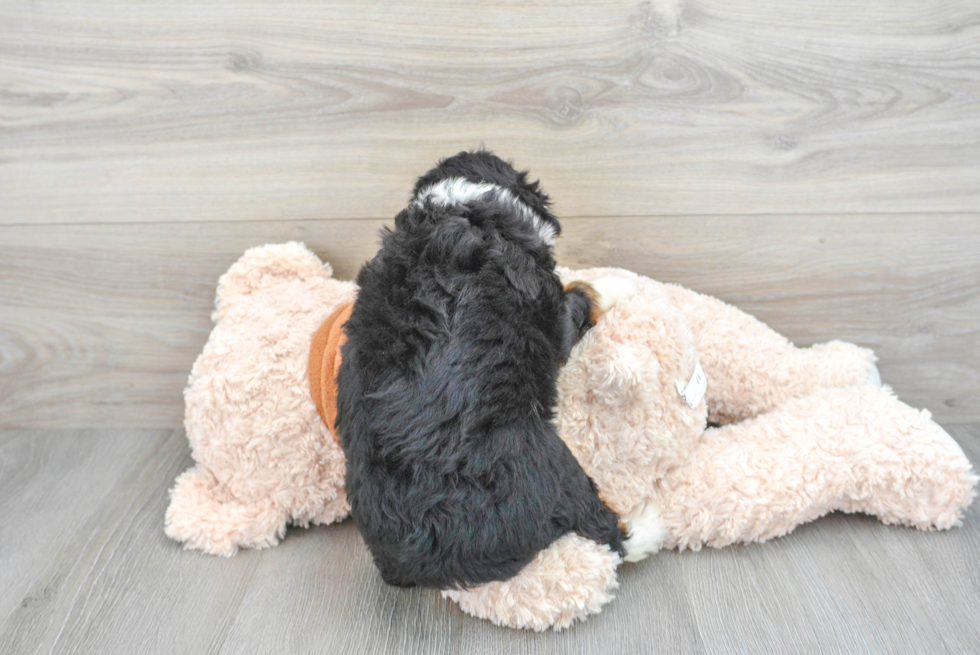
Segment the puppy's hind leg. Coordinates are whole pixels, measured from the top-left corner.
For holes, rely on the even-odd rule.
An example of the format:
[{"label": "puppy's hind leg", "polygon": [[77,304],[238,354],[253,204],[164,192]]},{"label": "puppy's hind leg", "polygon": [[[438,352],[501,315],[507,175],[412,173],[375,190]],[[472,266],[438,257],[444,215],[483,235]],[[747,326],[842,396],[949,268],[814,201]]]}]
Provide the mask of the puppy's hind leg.
[{"label": "puppy's hind leg", "polygon": [[601,498],[594,482],[585,472],[566,445],[561,443],[561,449],[557,461],[561,471],[559,478],[560,496],[556,505],[558,513],[555,517],[556,537],[568,532],[574,532],[601,544],[606,544],[621,557],[627,554],[624,544],[626,536],[624,526],[617,515]]},{"label": "puppy's hind leg", "polygon": [[562,505],[568,526],[583,536],[608,545],[622,556],[624,561],[633,562],[639,561],[661,549],[668,535],[666,525],[657,506],[651,502],[641,502],[623,517],[619,517],[602,499],[594,482],[585,473],[583,469],[564,480],[565,492]]},{"label": "puppy's hind leg", "polygon": [[398,570],[396,566],[382,558],[375,557],[374,561],[384,582],[389,585],[399,587],[410,587],[417,586],[415,582],[406,578],[404,574]]}]

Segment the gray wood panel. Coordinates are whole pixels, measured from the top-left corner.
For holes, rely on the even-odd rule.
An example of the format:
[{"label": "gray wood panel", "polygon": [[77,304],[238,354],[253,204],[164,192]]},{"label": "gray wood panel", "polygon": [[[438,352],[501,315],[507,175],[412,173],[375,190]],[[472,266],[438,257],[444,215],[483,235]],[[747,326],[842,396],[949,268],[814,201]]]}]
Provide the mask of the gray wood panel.
[{"label": "gray wood panel", "polygon": [[[39,652],[76,653],[199,653],[218,652],[258,563],[246,557],[225,560],[184,556],[178,545],[163,536],[163,514],[174,477],[192,463],[183,433],[158,431],[135,433],[88,433],[85,440],[95,461],[114,459],[118,441],[131,441],[136,447],[122,476],[100,477],[99,466],[73,458],[72,450],[79,448],[71,434],[20,432],[14,438],[42,443],[48,465],[36,474],[39,485],[60,486],[65,469],[88,478],[90,491],[74,483],[64,488],[75,496],[64,503],[78,514],[76,529],[62,533],[46,550],[37,553],[18,551],[10,564],[31,575],[28,591],[0,589],[0,607],[14,606],[0,625],[0,653],[21,654]],[[8,517],[28,531],[40,523],[37,512],[54,510],[51,503],[24,499]],[[5,550],[12,546],[9,533],[2,544]],[[14,493],[12,501],[23,500]],[[95,511],[83,511],[93,504]]]},{"label": "gray wood panel", "polygon": [[569,266],[620,266],[721,297],[763,319],[801,345],[842,337],[877,350],[883,379],[909,404],[929,408],[980,463],[980,14],[975,0],[761,2],[757,0],[591,0],[489,3],[298,0],[247,3],[219,0],[153,2],[8,0],[0,4],[0,427],[55,428],[0,432],[0,653],[543,653],[980,652],[980,507],[974,504],[962,529],[935,534],[884,526],[865,516],[832,515],[768,544],[682,554],[671,552],[622,570],[617,601],[586,623],[556,635],[506,631],[466,616],[435,593],[382,586],[352,524],[291,531],[280,547],[219,559],[183,551],[161,533],[167,488],[191,462],[182,431],[182,386],[208,333],[216,279],[248,246],[294,239],[306,241],[346,279],[375,251],[377,229],[402,206],[413,179],[441,156],[484,143],[540,177],[566,222],[558,259]]},{"label": "gray wood panel", "polygon": [[[768,543],[681,553],[670,551],[621,570],[618,597],[597,616],[564,632],[539,634],[501,629],[467,616],[430,590],[388,588],[381,582],[352,523],[309,529],[291,529],[279,547],[219,559],[183,549],[163,535],[162,519],[173,477],[192,463],[181,431],[38,431],[0,432],[0,550],[5,564],[0,592],[0,653],[88,653],[136,655],[154,653],[406,653],[672,653],[973,653],[980,642],[980,504],[973,503],[962,528],[930,533],[883,525],[866,516],[833,514]],[[980,424],[950,428],[975,465],[980,461]]]},{"label": "gray wood panel", "polygon": [[183,417],[183,390],[191,365],[213,328],[210,317],[218,277],[249,247],[272,241],[306,240],[334,265],[338,277],[353,277],[361,263],[376,251],[376,234],[382,223],[369,221],[116,225],[76,226],[0,226],[0,426],[79,426],[180,427]]},{"label": "gray wood panel", "polygon": [[[980,421],[980,233],[980,214],[962,215],[583,218],[567,220],[558,247],[559,262],[571,266],[619,266],[723,298],[754,314],[801,345],[841,338],[874,348],[880,355],[882,376],[908,403],[930,409],[940,421]],[[381,220],[50,226],[0,226],[0,427],[124,426],[154,428],[180,427],[183,413],[182,389],[191,365],[211,330],[210,314],[217,278],[248,247],[268,242],[302,239],[334,265],[337,277],[350,279],[375,250]]]},{"label": "gray wood panel", "polygon": [[99,509],[105,495],[133,465],[144,448],[146,439],[120,432],[95,435],[91,432],[75,431],[33,433],[29,432],[0,432],[0,560],[4,561],[0,569],[0,615],[7,616],[18,604],[21,612],[29,615],[35,605],[47,602],[57,591],[58,580],[52,580],[53,585],[37,585],[35,564],[56,557],[65,541],[84,535],[89,517]]},{"label": "gray wood panel", "polygon": [[824,0],[803,3],[694,0],[461,3],[456,0],[240,3],[221,0],[186,2],[91,2],[9,0],[0,6],[0,223],[263,220],[387,217],[401,207],[412,179],[439,157],[483,142],[539,174],[566,216],[759,213],[948,212],[980,210],[980,67],[980,27],[975,0],[860,2]]}]

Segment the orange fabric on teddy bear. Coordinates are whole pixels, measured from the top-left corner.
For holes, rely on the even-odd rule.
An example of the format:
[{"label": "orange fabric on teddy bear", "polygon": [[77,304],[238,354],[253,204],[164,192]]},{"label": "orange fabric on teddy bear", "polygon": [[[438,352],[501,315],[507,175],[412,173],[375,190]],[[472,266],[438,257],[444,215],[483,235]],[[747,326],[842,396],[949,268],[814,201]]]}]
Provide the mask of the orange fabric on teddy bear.
[{"label": "orange fabric on teddy bear", "polygon": [[344,324],[350,318],[354,303],[350,302],[339,307],[327,318],[314,334],[311,343],[308,364],[308,372],[310,391],[320,417],[339,443],[339,438],[334,428],[337,415],[337,385],[336,381],[341,362],[340,349],[347,340],[342,328]]}]

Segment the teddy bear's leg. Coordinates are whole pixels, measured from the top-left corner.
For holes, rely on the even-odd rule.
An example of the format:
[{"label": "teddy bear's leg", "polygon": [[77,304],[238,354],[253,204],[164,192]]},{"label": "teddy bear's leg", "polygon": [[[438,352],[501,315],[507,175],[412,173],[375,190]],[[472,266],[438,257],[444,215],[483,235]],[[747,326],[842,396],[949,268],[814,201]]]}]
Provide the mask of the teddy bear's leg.
[{"label": "teddy bear's leg", "polygon": [[464,612],[490,621],[499,626],[540,631],[550,628],[559,630],[600,611],[602,607],[613,599],[613,593],[618,586],[615,570],[620,563],[620,557],[606,546],[572,533],[560,538],[538,554],[517,576],[502,582],[493,582],[466,590],[446,590],[442,595],[458,603]]},{"label": "teddy bear's leg", "polygon": [[664,546],[698,549],[704,544],[719,547],[741,541],[761,541],[787,533],[796,526],[836,510],[870,513],[889,524],[902,524],[922,529],[944,529],[959,524],[964,510],[974,498],[977,478],[958,444],[924,412],[901,403],[887,388],[861,384],[850,388],[822,389],[804,398],[792,399],[777,409],[744,422],[706,431],[692,458],[661,481],[657,493],[668,535]]},{"label": "teddy bear's leg", "polygon": [[199,465],[181,474],[170,492],[171,501],[165,516],[165,532],[170,538],[184,543],[185,548],[201,550],[210,554],[228,556],[234,555],[240,547],[262,548],[276,545],[286,532],[287,514],[268,500],[253,505],[245,504],[224,493],[213,476]]},{"label": "teddy bear's leg", "polygon": [[685,316],[696,340],[702,367],[707,378],[706,400],[709,420],[725,424],[755,416],[776,407],[789,398],[802,397],[822,387],[838,387],[868,383],[881,385],[872,350],[839,341],[834,341],[801,349],[757,319],[718,299],[669,283],[663,289]]}]

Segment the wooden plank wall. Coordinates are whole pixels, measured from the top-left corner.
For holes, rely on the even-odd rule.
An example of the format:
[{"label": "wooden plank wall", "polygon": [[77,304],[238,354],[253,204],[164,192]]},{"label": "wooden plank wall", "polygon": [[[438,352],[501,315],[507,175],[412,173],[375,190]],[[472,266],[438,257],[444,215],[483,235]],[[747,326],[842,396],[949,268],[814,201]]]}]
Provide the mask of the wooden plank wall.
[{"label": "wooden plank wall", "polygon": [[0,5],[0,427],[114,426],[168,428],[182,423],[181,387],[208,330],[216,278],[246,247],[272,241],[305,240],[347,278],[375,251],[377,230],[404,204],[413,179],[441,156],[483,143],[540,177],[566,223],[559,260],[571,266],[616,265],[722,297],[757,315],[801,345],[842,337],[877,349],[885,382],[947,423],[980,421],[980,12],[974,0],[905,0],[785,2],[697,0],[465,3],[449,0],[406,3],[343,2],[35,2],[9,0]]}]

